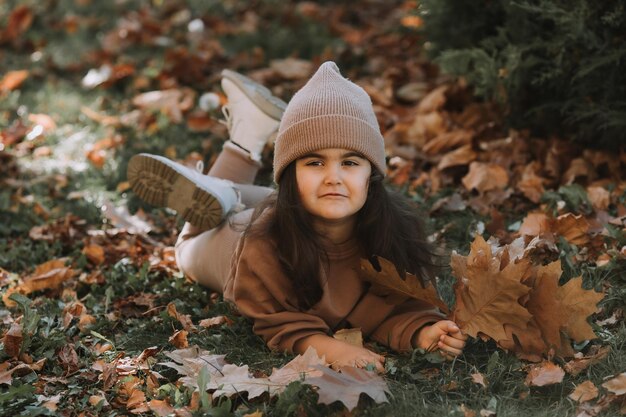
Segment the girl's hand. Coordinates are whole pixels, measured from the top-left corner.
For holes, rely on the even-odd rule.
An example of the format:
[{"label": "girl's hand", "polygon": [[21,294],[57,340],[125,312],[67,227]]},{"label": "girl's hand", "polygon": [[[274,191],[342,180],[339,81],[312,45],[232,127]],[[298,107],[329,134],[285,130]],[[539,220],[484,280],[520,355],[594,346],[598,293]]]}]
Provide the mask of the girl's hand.
[{"label": "girl's hand", "polygon": [[443,320],[428,326],[424,326],[416,336],[414,340],[414,346],[428,351],[432,351],[439,349],[444,357],[449,360],[461,353],[466,343],[468,336],[463,334],[457,325],[453,321],[447,320]]},{"label": "girl's hand", "polygon": [[375,369],[381,373],[385,373],[384,364],[385,358],[382,356],[366,348],[354,346],[343,342],[339,342],[343,345],[337,345],[336,349],[332,349],[327,352],[326,361],[330,363],[332,368],[337,369],[348,366],[351,366],[359,368],[365,368],[370,364],[374,365]]},{"label": "girl's hand", "polygon": [[294,347],[294,352],[303,354],[309,346],[313,346],[319,355],[324,355],[326,362],[330,364],[334,369],[339,369],[343,367],[349,366],[361,368],[365,368],[370,364],[374,365],[375,369],[381,373],[385,373],[384,364],[385,358],[382,356],[362,347],[358,347],[322,334],[314,334],[298,341]]}]

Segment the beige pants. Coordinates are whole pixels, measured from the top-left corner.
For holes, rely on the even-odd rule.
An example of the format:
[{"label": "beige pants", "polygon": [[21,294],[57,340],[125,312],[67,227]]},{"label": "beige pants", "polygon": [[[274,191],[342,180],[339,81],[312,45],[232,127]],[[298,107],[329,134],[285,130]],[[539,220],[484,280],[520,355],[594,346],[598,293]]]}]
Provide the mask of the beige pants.
[{"label": "beige pants", "polygon": [[259,163],[252,160],[247,152],[233,146],[225,146],[207,175],[232,181],[239,192],[242,204],[247,208],[237,213],[233,213],[217,227],[209,230],[201,230],[187,222],[183,228],[175,245],[176,259],[179,267],[186,275],[200,284],[218,292],[223,292],[224,285],[229,275],[231,258],[243,230],[249,222],[252,211],[256,204],[273,192],[272,188],[253,185],[254,180],[260,167]]}]

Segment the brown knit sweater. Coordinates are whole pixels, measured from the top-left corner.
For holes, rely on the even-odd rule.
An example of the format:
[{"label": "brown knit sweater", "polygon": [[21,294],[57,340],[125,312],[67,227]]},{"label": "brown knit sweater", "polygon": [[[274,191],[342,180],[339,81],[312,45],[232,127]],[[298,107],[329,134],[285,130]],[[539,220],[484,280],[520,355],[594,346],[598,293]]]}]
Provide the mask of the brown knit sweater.
[{"label": "brown knit sweater", "polygon": [[360,328],[364,336],[372,339],[397,351],[407,351],[412,349],[411,342],[413,336],[422,326],[441,320],[444,316],[430,304],[416,300],[410,300],[399,305],[387,304],[384,299],[367,291],[367,284],[359,277],[360,253],[357,241],[349,241],[344,244],[326,248],[330,265],[328,275],[322,274],[321,278],[323,297],[314,307],[302,312],[298,307],[292,284],[282,271],[276,253],[276,243],[267,239],[251,238],[241,238],[232,259],[230,276],[224,287],[224,297],[233,302],[241,313],[253,320],[253,330],[265,340],[270,349],[292,352],[296,341],[313,334],[330,334],[342,328]]}]

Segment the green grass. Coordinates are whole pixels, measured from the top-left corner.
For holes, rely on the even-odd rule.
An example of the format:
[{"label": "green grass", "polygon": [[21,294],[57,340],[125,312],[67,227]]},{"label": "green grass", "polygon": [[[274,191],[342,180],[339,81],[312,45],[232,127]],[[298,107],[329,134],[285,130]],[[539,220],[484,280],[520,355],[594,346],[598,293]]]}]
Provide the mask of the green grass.
[{"label": "green grass", "polygon": [[[55,133],[36,139],[33,144],[51,146],[53,158],[33,158],[29,152],[8,149],[19,165],[18,184],[0,188],[0,268],[25,276],[43,261],[66,256],[80,272],[89,273],[95,270],[81,253],[85,229],[106,230],[101,207],[106,199],[133,212],[142,207],[162,230],[150,236],[157,242],[172,242],[181,223],[174,223],[169,212],[147,206],[130,193],[115,191],[119,183],[125,181],[128,158],[139,152],[163,154],[172,144],[180,157],[199,151],[207,163],[220,149],[224,138],[217,133],[192,133],[182,124],[173,124],[161,115],[155,115],[155,128],[149,132],[140,126],[108,128],[88,119],[81,111],[83,105],[103,114],[120,115],[132,109],[129,100],[137,93],[127,79],[109,88],[83,89],[79,82],[92,66],[86,58],[99,46],[98,38],[115,26],[117,20],[129,11],[144,7],[159,15],[168,13],[163,1],[91,2],[79,7],[76,1],[11,1],[0,4],[0,27],[6,24],[5,16],[18,3],[32,7],[37,18],[18,46],[3,46],[0,73],[14,69],[29,69],[32,73],[22,87],[0,99],[0,131],[31,113],[50,114],[59,126]],[[111,416],[129,414],[124,407],[90,406],[87,399],[103,390],[103,384],[91,366],[98,359],[112,360],[117,354],[134,357],[150,345],[164,348],[155,359],[165,361],[165,352],[175,349],[167,340],[181,325],[164,312],[168,302],[174,302],[181,313],[190,315],[195,323],[206,317],[225,315],[233,320],[233,325],[201,330],[189,336],[190,343],[225,356],[231,364],[248,364],[252,370],[266,374],[288,362],[293,356],[272,353],[252,331],[251,323],[221,299],[213,300],[208,290],[162,271],[150,270],[140,259],[127,256],[101,266],[104,284],[75,284],[76,296],[97,320],[91,329],[114,343],[115,350],[98,356],[89,348],[101,339],[92,333],[79,331],[76,320],[64,327],[62,310],[70,303],[58,292],[30,293],[32,311],[40,316],[27,351],[35,359],[48,358],[42,371],[15,375],[12,386],[0,385],[0,416],[52,415],[35,397],[44,386],[46,395],[62,394],[58,410],[87,410],[94,415]],[[416,351],[409,355],[398,355],[377,346],[387,354],[387,377],[391,391],[388,404],[377,404],[363,397],[354,416],[463,416],[462,404],[476,411],[491,409],[501,416],[575,416],[576,405],[566,397],[576,383],[589,379],[599,386],[605,377],[626,370],[626,327],[622,324],[602,332],[600,342],[612,346],[608,358],[575,377],[567,376],[561,385],[530,389],[524,385],[524,363],[489,343],[470,341],[463,356],[450,363],[440,363]],[[251,69],[241,56],[255,46],[265,50],[263,62],[291,55],[307,58],[319,56],[324,50],[339,51],[346,47],[323,22],[310,21],[301,16],[287,16],[293,5],[273,0],[255,1],[261,21],[258,32],[221,37],[225,54],[208,65],[214,79],[222,67]],[[312,388],[294,382],[279,398],[249,401],[242,396],[218,403],[203,415],[243,415],[258,409],[266,416],[307,416],[346,415],[341,404],[320,405]],[[430,221],[432,230],[440,231],[447,250],[466,254],[475,231],[489,219],[470,210],[456,213],[437,212]],[[612,283],[604,304],[606,314],[626,305],[624,265],[613,261],[603,268],[587,264],[568,264],[568,278],[582,273],[586,285],[596,287]],[[187,2],[193,17],[210,16],[235,25],[248,5],[243,2]],[[164,65],[164,47],[139,44],[131,47],[114,59],[134,63],[140,72],[151,74],[151,69]],[[85,221],[84,229],[70,222],[78,234],[49,242],[28,238],[33,226],[60,224],[69,212]],[[111,151],[103,169],[94,168],[85,158],[85,147],[114,133],[124,137],[124,144]],[[165,376],[158,396],[186,406],[192,394],[188,389],[174,385],[179,376],[169,368],[155,366]],[[156,294],[155,309],[148,314],[111,316],[117,305],[139,294]],[[68,371],[58,360],[59,349],[69,344],[76,350],[80,370]],[[87,18],[71,37],[52,22],[60,21],[70,13]],[[446,302],[453,303],[451,272],[447,268],[442,272],[439,288]],[[189,84],[199,93],[219,88],[206,79]],[[489,383],[485,389],[471,381],[471,373],[482,372]],[[570,205],[577,205],[575,188],[560,190]],[[455,191],[449,189],[429,199],[419,196],[426,209],[442,196]],[[172,29],[172,39],[184,43],[184,27]],[[21,312],[0,307],[0,318],[17,317]],[[108,401],[114,405],[117,387],[104,392]],[[42,57],[33,62],[31,48],[41,49]],[[0,343],[0,363],[10,359]],[[564,258],[577,250],[562,244]],[[150,89],[158,89],[158,81],[149,75]],[[556,193],[545,196],[549,204],[560,197]],[[68,199],[70,193],[82,192],[82,198]],[[47,217],[35,211],[39,204],[47,213]],[[268,182],[269,173],[266,169],[260,182]],[[133,236],[123,236],[120,241],[133,242]],[[17,195],[27,198],[24,202],[16,202]],[[513,217],[523,218],[524,213],[511,213]],[[46,381],[43,377],[58,378],[57,382]],[[355,55],[345,60],[366,59]],[[617,230],[614,239],[624,239]]]}]

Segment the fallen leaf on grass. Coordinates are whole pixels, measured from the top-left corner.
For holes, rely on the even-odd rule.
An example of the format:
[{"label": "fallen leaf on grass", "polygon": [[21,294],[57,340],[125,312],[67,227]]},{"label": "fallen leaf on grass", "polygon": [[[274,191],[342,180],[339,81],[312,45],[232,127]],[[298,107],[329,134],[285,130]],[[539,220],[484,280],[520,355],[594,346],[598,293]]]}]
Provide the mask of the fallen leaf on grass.
[{"label": "fallen leaf on grass", "polygon": [[[191,316],[189,315],[182,314],[178,312],[174,303],[170,302],[167,306],[167,311],[169,316],[174,318],[180,322],[184,330],[189,331],[195,331],[196,327],[192,324]],[[179,347],[181,346],[176,346]]]},{"label": "fallen leaf on grass", "polygon": [[16,71],[10,71],[6,73],[0,81],[0,93],[11,91],[17,89],[27,78],[30,72],[26,70],[18,70]]},{"label": "fallen leaf on grass", "polygon": [[97,395],[91,395],[88,400],[89,404],[94,407],[98,406],[100,403],[104,407],[109,405],[108,400],[107,402],[106,398],[102,392],[101,394]]},{"label": "fallen leaf on grass", "polygon": [[61,394],[58,394],[53,396],[37,395],[37,400],[40,402],[41,406],[53,412],[57,410],[58,406],[58,402],[61,400]]},{"label": "fallen leaf on grass", "polygon": [[83,248],[82,252],[89,261],[90,262],[95,265],[101,265],[105,260],[105,252],[103,247],[97,244],[90,244]]},{"label": "fallen leaf on grass", "polygon": [[289,57],[291,58],[271,60],[270,65],[271,69],[275,71],[281,78],[289,80],[295,80],[307,78],[313,71],[313,63],[310,61]]},{"label": "fallen leaf on grass", "polygon": [[32,9],[25,5],[21,5],[12,10],[9,16],[7,25],[3,33],[0,33],[0,42],[5,41],[13,41],[16,39],[29,29],[32,24],[34,17]]},{"label": "fallen leaf on grass", "polygon": [[226,364],[221,370],[221,372],[213,376],[206,388],[215,390],[212,396],[217,397],[224,395],[230,396],[244,392],[248,392],[248,399],[252,399],[270,391],[269,382],[267,378],[256,378],[251,376],[248,365],[239,366],[230,364]]},{"label": "fallen leaf on grass", "polygon": [[370,261],[363,259],[361,261],[361,272],[364,279],[372,284],[371,291],[379,296],[384,297],[388,303],[394,304],[398,304],[409,298],[414,298],[438,307],[443,311],[447,313],[448,309],[444,302],[440,299],[434,286],[430,285],[423,286],[421,280],[412,274],[407,272],[403,280],[398,273],[395,266],[389,261],[381,257],[376,257],[382,271],[378,272]]},{"label": "fallen leaf on grass", "polygon": [[317,391],[319,398],[317,403],[330,404],[340,400],[350,412],[357,406],[361,394],[366,394],[377,403],[388,402],[385,392],[389,392],[389,388],[383,378],[374,372],[352,367],[346,367],[342,368],[342,372],[337,372],[324,366],[318,366],[317,369],[322,372],[322,376],[305,379],[303,383],[318,387]]},{"label": "fallen leaf on grass", "polygon": [[459,148],[449,152],[444,155],[437,166],[437,169],[442,170],[450,167],[457,166],[464,166],[469,164],[476,160],[478,154],[473,150],[471,145],[466,145]]},{"label": "fallen leaf on grass", "polygon": [[49,289],[57,289],[66,281],[76,275],[76,271],[69,267],[65,266],[66,258],[59,258],[44,263],[37,266],[34,272],[30,275],[24,278],[17,286],[8,288],[3,295],[2,300],[7,307],[13,307],[17,304],[8,298],[15,292],[26,295],[35,291],[39,291]]},{"label": "fallen leaf on grass", "polygon": [[167,340],[171,343],[176,347],[180,349],[181,348],[187,348],[189,345],[187,338],[188,332],[185,330],[179,330],[181,331],[177,331]]},{"label": "fallen leaf on grass", "polygon": [[594,399],[598,396],[599,392],[597,387],[591,381],[587,380],[576,386],[572,393],[568,396],[573,400],[579,402],[585,402]]},{"label": "fallen leaf on grass", "polygon": [[565,373],[561,367],[551,362],[546,362],[536,365],[532,365],[524,383],[529,386],[542,386],[554,384],[562,382]]},{"label": "fallen leaf on grass", "polygon": [[481,385],[486,388],[487,386],[487,384],[485,378],[483,374],[479,372],[475,372],[477,373],[472,373],[471,376],[472,382]]},{"label": "fallen leaf on grass", "polygon": [[619,396],[626,394],[626,372],[625,372],[603,383],[602,386],[611,392]]},{"label": "fallen leaf on grass", "polygon": [[179,123],[183,121],[183,112],[191,109],[195,102],[196,93],[189,88],[183,88],[179,89],[174,89],[151,91],[137,95],[132,100],[133,105],[148,110],[157,110],[162,112],[169,117],[172,122]]},{"label": "fallen leaf on grass", "polygon": [[274,368],[268,379],[272,384],[272,394],[281,392],[289,383],[306,378],[317,377],[321,377],[322,373],[317,366],[326,366],[325,357],[319,357],[316,350],[312,347],[308,347],[303,355],[298,355],[287,364],[280,368]]},{"label": "fallen leaf on grass", "polygon": [[503,189],[508,185],[509,179],[507,171],[501,165],[479,162],[472,162],[469,167],[469,171],[467,175],[462,178],[462,183],[468,191],[469,190],[476,189],[480,194],[490,190]]},{"label": "fallen leaf on grass", "polygon": [[222,315],[223,316],[218,316],[201,320],[198,325],[199,326],[205,328],[210,328],[219,326],[223,324],[230,325],[233,323],[232,320],[227,317]]},{"label": "fallen leaf on grass", "polygon": [[6,333],[3,338],[4,350],[6,354],[12,357],[16,357],[19,355],[21,348],[23,339],[22,328],[21,324],[14,322]]},{"label": "fallen leaf on grass", "polygon": [[175,413],[176,410],[165,400],[160,400],[154,399],[146,403],[149,409],[159,417],[165,417]]},{"label": "fallen leaf on grass", "polygon": [[126,407],[129,409],[131,413],[136,414],[146,413],[146,412],[150,411],[146,401],[145,393],[138,389],[134,389],[131,394],[131,395],[126,404]]}]

